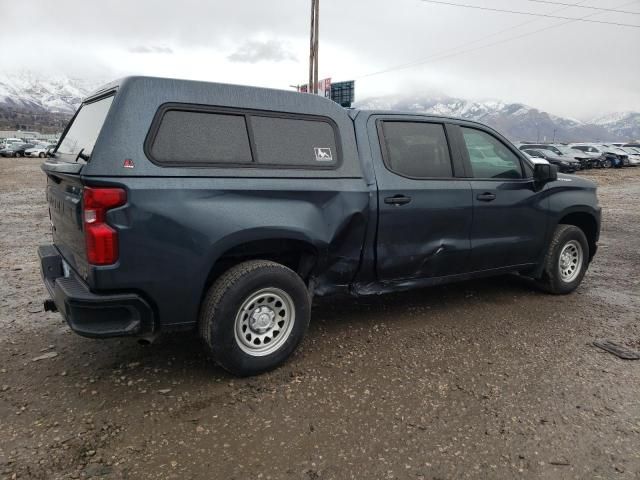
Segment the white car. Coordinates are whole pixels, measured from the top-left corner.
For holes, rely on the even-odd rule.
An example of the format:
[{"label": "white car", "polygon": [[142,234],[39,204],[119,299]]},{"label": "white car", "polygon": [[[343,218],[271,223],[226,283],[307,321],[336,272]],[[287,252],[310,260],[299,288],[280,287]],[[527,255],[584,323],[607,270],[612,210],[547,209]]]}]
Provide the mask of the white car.
[{"label": "white car", "polygon": [[35,147],[25,150],[25,156],[30,157],[38,157],[42,158],[46,157],[47,153],[47,151],[54,147],[51,145],[39,145]]},{"label": "white car", "polygon": [[628,147],[620,147],[618,148],[628,154],[629,164],[631,166],[640,166],[640,149],[636,148]]}]

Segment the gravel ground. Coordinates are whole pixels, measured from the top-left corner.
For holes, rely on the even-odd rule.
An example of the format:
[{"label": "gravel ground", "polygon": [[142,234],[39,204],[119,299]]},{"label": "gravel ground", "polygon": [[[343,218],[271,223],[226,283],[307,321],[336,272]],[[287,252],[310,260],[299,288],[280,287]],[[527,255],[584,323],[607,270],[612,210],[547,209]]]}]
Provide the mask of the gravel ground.
[{"label": "gravel ground", "polygon": [[92,478],[263,479],[604,478],[640,478],[640,362],[626,361],[590,346],[594,339],[611,339],[640,349],[640,209],[640,168],[584,173],[599,183],[604,222],[599,254],[577,293],[560,298],[539,293],[519,278],[506,277],[371,298],[322,301],[314,304],[311,328],[300,349],[284,367],[256,378],[234,379],[207,360],[193,335],[175,335],[145,347],[132,340],[93,341],[72,334],[57,314],[43,313],[42,300],[47,296],[39,276],[35,246],[50,241],[43,176],[36,160],[0,158],[0,477],[40,479]]}]

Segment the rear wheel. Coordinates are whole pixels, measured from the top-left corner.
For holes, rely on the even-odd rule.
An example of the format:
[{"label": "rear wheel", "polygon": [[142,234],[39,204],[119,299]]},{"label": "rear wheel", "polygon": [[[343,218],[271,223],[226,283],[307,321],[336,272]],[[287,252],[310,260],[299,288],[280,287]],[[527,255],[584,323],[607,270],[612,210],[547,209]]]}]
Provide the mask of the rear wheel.
[{"label": "rear wheel", "polygon": [[18,158],[22,157],[22,154],[19,152],[15,152],[15,157]]},{"label": "rear wheel", "polygon": [[589,262],[589,246],[584,232],[576,226],[561,224],[556,228],[545,259],[543,275],[538,284],[547,292],[555,294],[567,294],[573,292],[580,284],[586,272]]},{"label": "rear wheel", "polygon": [[228,371],[239,376],[253,375],[273,369],[281,364],[291,355],[302,339],[309,323],[310,313],[310,298],[306,285],[296,273],[283,265],[271,261],[253,260],[236,265],[223,274],[210,288],[203,302],[199,321],[200,334],[213,358]]}]

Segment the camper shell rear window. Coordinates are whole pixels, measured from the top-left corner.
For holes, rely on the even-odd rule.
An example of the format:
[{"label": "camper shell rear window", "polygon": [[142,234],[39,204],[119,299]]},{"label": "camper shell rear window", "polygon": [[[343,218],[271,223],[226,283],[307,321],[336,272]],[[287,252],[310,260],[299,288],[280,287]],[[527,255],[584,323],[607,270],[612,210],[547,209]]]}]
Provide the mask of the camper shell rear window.
[{"label": "camper shell rear window", "polygon": [[151,161],[163,167],[228,167],[334,169],[342,163],[338,130],[332,119],[316,116],[198,106],[179,104],[169,104],[161,107],[157,113],[145,142],[145,151]]},{"label": "camper shell rear window", "polygon": [[83,103],[64,133],[55,151],[56,157],[60,160],[69,162],[84,161],[91,155],[96,142],[112,104],[115,94],[113,93],[101,98]]}]

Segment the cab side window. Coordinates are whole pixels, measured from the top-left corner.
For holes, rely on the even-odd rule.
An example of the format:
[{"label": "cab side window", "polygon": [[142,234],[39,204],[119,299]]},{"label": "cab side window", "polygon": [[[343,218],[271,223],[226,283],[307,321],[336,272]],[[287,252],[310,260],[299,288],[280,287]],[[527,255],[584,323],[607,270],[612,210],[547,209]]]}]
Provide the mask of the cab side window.
[{"label": "cab side window", "polygon": [[443,124],[434,123],[395,121],[383,121],[382,126],[383,153],[385,164],[389,170],[402,176],[419,179],[424,178],[453,178],[453,172],[447,140]]},{"label": "cab side window", "polygon": [[473,175],[474,178],[493,179],[519,179],[523,178],[523,173],[520,159],[498,139],[483,131],[466,127],[461,128]]}]

